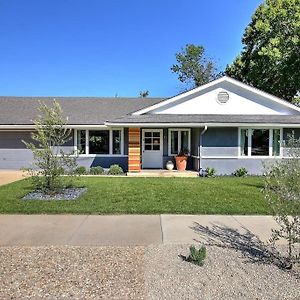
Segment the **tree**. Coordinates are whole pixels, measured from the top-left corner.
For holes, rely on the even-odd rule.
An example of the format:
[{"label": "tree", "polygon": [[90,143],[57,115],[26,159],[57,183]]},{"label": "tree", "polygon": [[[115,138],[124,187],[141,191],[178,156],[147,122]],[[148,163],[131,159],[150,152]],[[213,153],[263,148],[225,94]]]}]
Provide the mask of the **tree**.
[{"label": "tree", "polygon": [[231,65],[227,66],[225,73],[230,76],[287,100],[291,102],[293,98],[300,90],[300,0],[266,0],[255,12],[250,23],[246,28],[242,41],[245,47]]},{"label": "tree", "polygon": [[141,98],[145,98],[149,96],[149,91],[148,90],[144,90],[139,92],[139,95]]},{"label": "tree", "polygon": [[177,74],[180,81],[187,84],[191,88],[197,87],[209,82],[217,78],[219,74],[217,73],[217,69],[215,64],[212,60],[205,57],[205,50],[203,46],[199,45],[199,46],[192,44],[187,44],[185,48],[180,52],[175,54],[177,63],[171,67],[171,71]]},{"label": "tree", "polygon": [[31,135],[33,142],[23,141],[27,148],[31,150],[33,154],[33,167],[26,169],[31,175],[36,188],[46,191],[54,191],[58,189],[64,188],[62,176],[67,170],[72,176],[76,167],[76,157],[70,153],[66,154],[61,147],[71,139],[71,130],[66,128],[67,123],[62,114],[62,110],[59,104],[54,99],[53,107],[49,107],[44,103],[40,103],[39,112],[41,113],[35,121],[34,120],[35,128]]},{"label": "tree", "polygon": [[288,257],[282,257],[279,253],[277,256],[285,268],[292,268],[293,265],[300,262],[300,251],[297,252],[294,247],[295,243],[300,243],[300,170],[300,140],[295,139],[294,134],[290,135],[287,143],[285,146],[285,150],[290,158],[277,161],[271,165],[266,166],[264,193],[275,219],[279,226],[280,227],[272,230],[271,242],[274,243],[280,238],[285,239],[288,244]]}]

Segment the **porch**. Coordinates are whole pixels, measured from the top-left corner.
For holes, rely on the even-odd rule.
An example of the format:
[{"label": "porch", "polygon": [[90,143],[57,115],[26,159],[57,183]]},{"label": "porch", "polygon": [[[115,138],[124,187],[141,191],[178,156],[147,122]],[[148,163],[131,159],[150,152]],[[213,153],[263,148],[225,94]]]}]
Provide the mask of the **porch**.
[{"label": "porch", "polygon": [[128,172],[127,175],[129,177],[198,177],[198,172],[196,171],[191,170],[187,170],[183,172],[180,172],[176,170],[172,170],[154,169],[143,169],[139,171],[141,172]]}]

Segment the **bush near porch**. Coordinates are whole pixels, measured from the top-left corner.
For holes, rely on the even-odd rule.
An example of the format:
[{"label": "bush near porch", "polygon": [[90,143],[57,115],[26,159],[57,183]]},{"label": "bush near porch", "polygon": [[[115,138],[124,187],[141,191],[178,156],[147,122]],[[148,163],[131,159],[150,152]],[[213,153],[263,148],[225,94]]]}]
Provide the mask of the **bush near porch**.
[{"label": "bush near porch", "polygon": [[10,213],[37,214],[41,213],[58,214],[68,213],[73,214],[269,214],[268,207],[261,191],[263,187],[263,178],[255,177],[238,178],[234,177],[200,178],[138,178],[84,177],[77,180],[76,185],[87,187],[87,191],[78,200],[68,201],[25,201],[20,199],[33,189],[28,179],[0,187],[0,213]]}]

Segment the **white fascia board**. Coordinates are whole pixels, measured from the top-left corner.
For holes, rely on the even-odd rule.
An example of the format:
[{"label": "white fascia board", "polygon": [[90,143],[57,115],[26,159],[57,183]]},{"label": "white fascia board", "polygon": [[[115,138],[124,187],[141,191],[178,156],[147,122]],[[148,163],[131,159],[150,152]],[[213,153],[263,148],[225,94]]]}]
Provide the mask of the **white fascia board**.
[{"label": "white fascia board", "polygon": [[198,92],[222,82],[226,81],[251,92],[257,94],[270,100],[292,109],[296,111],[300,112],[300,107],[299,107],[275,96],[258,89],[227,76],[222,77],[199,87],[193,89],[189,91],[168,99],[160,102],[156,104],[135,112],[131,115],[140,115],[156,109],[182,99],[183,98]]},{"label": "white fascia board", "polygon": [[[31,129],[35,129],[35,125],[0,125],[0,129]],[[67,125],[66,128],[74,129],[77,128],[83,128],[81,129],[90,128],[107,128],[107,125]]]},{"label": "white fascia board", "polygon": [[272,124],[268,123],[120,123],[116,124],[112,123],[106,123],[108,127],[109,126],[130,127],[134,128],[135,127],[141,128],[140,127],[148,128],[147,127],[155,128],[162,127],[172,128],[175,127],[205,127],[203,126],[212,127],[242,127],[247,128],[251,127],[262,128],[276,128],[280,127],[289,128],[300,128],[300,124],[286,124],[276,123]]}]

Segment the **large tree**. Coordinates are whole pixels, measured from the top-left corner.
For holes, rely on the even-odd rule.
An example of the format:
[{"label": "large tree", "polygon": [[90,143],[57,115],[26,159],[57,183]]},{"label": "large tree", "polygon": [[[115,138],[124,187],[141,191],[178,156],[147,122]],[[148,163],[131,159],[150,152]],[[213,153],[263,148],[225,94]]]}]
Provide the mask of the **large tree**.
[{"label": "large tree", "polygon": [[244,45],[244,49],[231,65],[226,68],[226,74],[230,76],[287,100],[291,102],[300,90],[300,0],[267,0],[259,6],[252,17],[252,20],[246,28],[242,41]]},{"label": "large tree", "polygon": [[171,69],[172,72],[177,74],[180,81],[187,84],[188,88],[192,88],[200,86],[214,79],[218,76],[217,68],[214,62],[210,59],[205,56],[205,50],[203,46],[199,45],[199,46],[192,44],[187,44],[184,49],[180,52],[175,54],[177,63],[172,66]]}]

